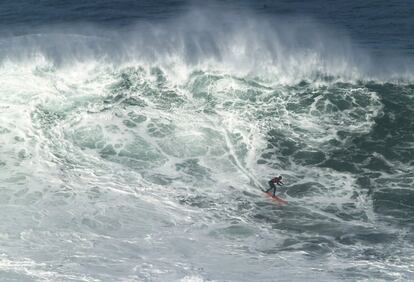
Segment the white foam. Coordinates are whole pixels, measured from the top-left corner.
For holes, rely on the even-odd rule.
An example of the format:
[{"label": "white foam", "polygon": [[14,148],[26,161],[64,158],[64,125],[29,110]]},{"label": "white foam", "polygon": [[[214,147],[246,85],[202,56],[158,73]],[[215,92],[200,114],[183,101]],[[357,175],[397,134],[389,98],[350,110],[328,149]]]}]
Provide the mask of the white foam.
[{"label": "white foam", "polygon": [[[107,278],[140,279],[198,281],[215,274],[218,279],[232,280],[251,279],[240,274],[247,269],[264,280],[275,276],[262,273],[262,258],[270,267],[274,262],[287,277],[305,277],[297,271],[311,267],[319,272],[321,260],[308,261],[306,251],[285,252],[278,257],[269,253],[297,234],[294,228],[289,229],[289,212],[306,212],[337,227],[358,228],[384,228],[373,215],[373,208],[366,198],[350,199],[358,187],[354,174],[311,165],[301,164],[284,155],[279,141],[290,142],[311,152],[329,153],[336,148],[330,141],[346,144],[347,140],[339,135],[342,130],[354,135],[369,133],[383,108],[377,95],[360,86],[345,86],[324,80],[302,86],[295,83],[300,80],[315,80],[314,73],[343,76],[350,80],[361,71],[349,65],[341,51],[334,51],[325,59],[322,51],[330,50],[330,39],[322,49],[312,43],[310,50],[297,47],[294,37],[304,35],[293,26],[291,35],[278,33],[265,24],[263,34],[254,34],[263,23],[258,20],[240,31],[233,26],[213,37],[207,49],[200,45],[201,39],[196,39],[195,50],[189,51],[187,36],[177,31],[171,35],[162,33],[168,43],[164,49],[156,41],[155,30],[149,29],[149,39],[121,51],[130,61],[85,55],[88,60],[80,61],[69,54],[60,54],[61,62],[38,46],[41,53],[18,60],[13,58],[3,60],[0,70],[1,128],[4,132],[0,142],[1,161],[5,162],[2,175],[2,199],[9,205],[10,217],[1,227],[12,231],[2,238],[10,244],[4,251],[9,255],[21,249],[14,235],[13,214],[24,231],[22,239],[34,249],[30,256],[48,246],[73,252],[69,258],[60,252],[50,263],[53,268],[66,258],[71,262],[86,263],[105,268]],[[285,175],[287,185],[307,185],[311,189],[301,197],[288,193],[287,199],[292,203],[283,210],[266,202],[257,188],[275,174]],[[40,279],[65,279],[38,259],[3,259],[3,269],[26,273]],[[235,235],[212,236],[210,230],[223,230],[241,223],[247,225],[249,230],[260,230],[245,237]],[[356,204],[353,213],[366,215],[369,219],[345,219],[327,209],[334,207],[337,211],[346,213],[346,204]],[[96,281],[99,271],[85,278],[80,274],[84,270],[75,267],[76,280]],[[131,54],[144,45],[155,49],[153,56],[141,58],[144,53]],[[336,109],[334,97],[353,104],[344,110]],[[195,26],[195,32],[207,27],[207,35],[216,30],[214,26]],[[65,236],[75,230],[83,244]],[[300,266],[292,269],[284,268],[287,258]],[[271,227],[279,219],[285,219],[281,229]],[[108,274],[116,261],[119,273]],[[139,99],[146,107],[135,104],[127,99]],[[257,215],[268,216],[277,218],[261,221]],[[265,153],[270,154],[261,165],[257,163]],[[353,266],[353,261],[339,261],[347,267]],[[133,121],[132,114],[146,119]],[[227,270],[238,266],[239,274]],[[332,279],[331,273],[324,273],[326,280]],[[299,236],[311,237],[316,234],[304,233]],[[59,236],[68,239],[64,246]],[[268,147],[271,138],[276,145]],[[380,262],[375,268],[384,267]]]}]

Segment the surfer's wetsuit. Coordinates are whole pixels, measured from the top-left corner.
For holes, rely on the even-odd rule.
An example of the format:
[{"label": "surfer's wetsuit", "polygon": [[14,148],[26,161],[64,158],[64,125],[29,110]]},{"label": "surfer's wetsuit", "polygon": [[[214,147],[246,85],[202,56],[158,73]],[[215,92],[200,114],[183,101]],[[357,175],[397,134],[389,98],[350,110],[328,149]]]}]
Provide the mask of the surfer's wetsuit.
[{"label": "surfer's wetsuit", "polygon": [[276,177],[270,180],[268,183],[270,187],[266,192],[269,192],[272,188],[273,190],[273,196],[275,196],[276,190],[276,186],[275,184],[279,185],[283,185],[282,180],[281,182],[282,176],[278,176],[280,177]]}]

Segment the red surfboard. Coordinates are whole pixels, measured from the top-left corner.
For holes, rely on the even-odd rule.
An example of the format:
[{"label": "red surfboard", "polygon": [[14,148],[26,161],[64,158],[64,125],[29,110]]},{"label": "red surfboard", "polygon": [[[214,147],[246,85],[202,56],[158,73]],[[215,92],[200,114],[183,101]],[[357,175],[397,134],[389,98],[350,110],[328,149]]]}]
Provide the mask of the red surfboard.
[{"label": "red surfboard", "polygon": [[268,192],[262,191],[265,193],[271,198],[272,198],[272,201],[274,201],[281,205],[283,204],[287,204],[288,203],[287,201],[282,199],[277,196],[273,196],[273,193],[272,192]]}]

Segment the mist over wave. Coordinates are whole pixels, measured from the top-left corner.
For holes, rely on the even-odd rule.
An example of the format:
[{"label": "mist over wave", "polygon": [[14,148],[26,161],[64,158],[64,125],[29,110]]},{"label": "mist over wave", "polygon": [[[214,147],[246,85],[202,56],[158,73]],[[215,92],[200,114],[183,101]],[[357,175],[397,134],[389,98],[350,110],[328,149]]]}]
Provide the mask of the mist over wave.
[{"label": "mist over wave", "polygon": [[344,80],[378,79],[383,80],[398,80],[412,78],[409,63],[385,58],[381,61],[374,62],[366,50],[357,49],[344,31],[330,29],[307,17],[291,16],[270,17],[247,12],[232,13],[213,10],[196,10],[173,20],[169,19],[161,22],[143,22],[114,29],[88,24],[77,24],[39,27],[30,32],[2,37],[0,49],[3,60],[31,60],[37,56],[43,56],[53,64],[73,64],[77,62],[93,61],[114,64],[142,64],[157,65],[181,75],[194,69],[213,69],[240,75],[263,76],[283,82],[325,78],[340,78]]}]

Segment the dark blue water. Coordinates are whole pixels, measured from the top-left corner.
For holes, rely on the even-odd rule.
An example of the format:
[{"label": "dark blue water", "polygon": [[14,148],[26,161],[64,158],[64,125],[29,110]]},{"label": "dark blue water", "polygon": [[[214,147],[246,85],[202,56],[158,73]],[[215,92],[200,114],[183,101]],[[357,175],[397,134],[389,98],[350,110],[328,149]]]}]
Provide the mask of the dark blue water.
[{"label": "dark blue water", "polygon": [[[414,2],[403,1],[106,1],[32,1],[0,2],[0,237],[0,281],[411,281],[414,277]],[[260,192],[270,178],[282,174],[286,184],[277,191],[290,203],[285,206],[275,205]]]},{"label": "dark blue water", "polygon": [[13,1],[9,3],[2,3],[0,7],[1,17],[0,21],[3,31],[7,31],[18,26],[18,30],[29,32],[32,27],[62,24],[72,24],[78,22],[95,23],[113,27],[119,27],[136,23],[138,21],[157,21],[177,18],[194,8],[226,10],[236,13],[247,10],[254,11],[259,17],[263,15],[272,17],[287,16],[306,16],[316,19],[324,24],[335,27],[341,32],[349,33],[355,42],[374,51],[384,51],[413,56],[414,48],[414,20],[412,16],[414,12],[414,5],[408,1],[363,1],[319,1],[315,0],[307,1],[213,1],[205,3],[205,1],[101,1],[82,3],[78,1]]}]

